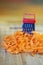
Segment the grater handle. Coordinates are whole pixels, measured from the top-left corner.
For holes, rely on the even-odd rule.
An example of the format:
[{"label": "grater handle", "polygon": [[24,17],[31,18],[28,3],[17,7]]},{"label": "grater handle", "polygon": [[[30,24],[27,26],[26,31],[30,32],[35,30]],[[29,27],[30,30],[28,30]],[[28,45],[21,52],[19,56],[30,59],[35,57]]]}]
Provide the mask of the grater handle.
[{"label": "grater handle", "polygon": [[30,15],[34,17],[34,21],[35,19],[35,14],[29,14],[25,13],[23,17],[24,20],[25,16],[28,16],[26,15],[30,16]]}]

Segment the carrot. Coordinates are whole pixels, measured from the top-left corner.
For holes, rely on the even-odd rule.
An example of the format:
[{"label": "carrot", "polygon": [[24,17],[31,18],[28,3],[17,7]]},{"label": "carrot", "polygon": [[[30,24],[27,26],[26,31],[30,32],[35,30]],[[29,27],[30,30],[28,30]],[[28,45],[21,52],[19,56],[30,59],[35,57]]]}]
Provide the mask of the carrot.
[{"label": "carrot", "polygon": [[37,53],[43,54],[43,34],[41,34],[37,32],[32,32],[33,34],[32,35],[27,33],[25,33],[21,31],[19,31],[15,32],[13,35],[9,35],[4,38],[4,43],[2,44],[3,48],[4,48],[9,52],[13,54],[16,54],[22,52],[27,52],[33,55]]}]

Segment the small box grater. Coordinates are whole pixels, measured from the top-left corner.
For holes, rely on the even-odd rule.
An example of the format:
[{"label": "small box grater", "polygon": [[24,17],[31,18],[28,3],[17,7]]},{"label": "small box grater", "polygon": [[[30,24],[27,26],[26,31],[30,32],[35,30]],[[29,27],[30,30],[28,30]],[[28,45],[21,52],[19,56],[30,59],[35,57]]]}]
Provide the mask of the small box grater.
[{"label": "small box grater", "polygon": [[22,27],[24,32],[31,33],[33,31],[35,31],[35,22],[36,22],[35,18],[35,14],[25,14],[23,18],[23,26]]}]

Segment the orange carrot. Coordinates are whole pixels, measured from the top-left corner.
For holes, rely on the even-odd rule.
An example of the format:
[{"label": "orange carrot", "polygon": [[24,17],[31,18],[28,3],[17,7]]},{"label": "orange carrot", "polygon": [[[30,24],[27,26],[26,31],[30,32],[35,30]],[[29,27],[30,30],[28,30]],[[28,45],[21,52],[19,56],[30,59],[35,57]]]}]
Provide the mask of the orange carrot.
[{"label": "orange carrot", "polygon": [[15,32],[13,35],[9,35],[4,38],[4,43],[2,45],[7,51],[13,54],[13,53],[16,54],[22,52],[28,52],[32,54],[33,55],[37,53],[43,54],[43,34],[38,33],[36,32],[32,32],[33,34],[32,35],[27,33],[25,33],[21,31],[19,31]]}]

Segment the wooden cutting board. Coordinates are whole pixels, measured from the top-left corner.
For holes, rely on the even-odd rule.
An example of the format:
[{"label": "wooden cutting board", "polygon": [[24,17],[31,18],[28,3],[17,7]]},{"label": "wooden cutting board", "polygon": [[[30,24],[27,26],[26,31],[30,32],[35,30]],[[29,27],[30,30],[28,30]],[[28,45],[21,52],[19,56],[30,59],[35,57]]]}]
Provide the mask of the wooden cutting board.
[{"label": "wooden cutting board", "polygon": [[[0,65],[43,65],[43,55],[38,55],[38,54],[33,57],[27,53],[20,53],[22,54],[13,55],[5,51],[1,46],[0,44],[0,46]],[[0,43],[2,42],[2,38],[6,35],[5,32],[7,33],[7,31],[11,32],[9,30],[5,31],[2,30],[0,33],[1,34],[0,37]],[[36,26],[36,30],[38,30],[38,31],[43,33],[43,29],[41,32],[42,27],[38,26],[37,28]],[[2,29],[3,29],[3,28],[2,27]]]},{"label": "wooden cutting board", "polygon": [[6,51],[1,48],[0,51],[0,65],[43,65],[43,55],[36,55],[33,57],[31,56],[27,53],[25,53],[14,55],[11,54],[6,52]]}]

